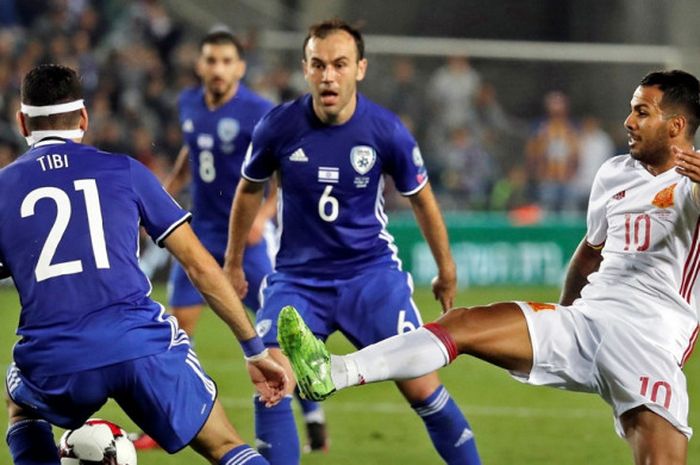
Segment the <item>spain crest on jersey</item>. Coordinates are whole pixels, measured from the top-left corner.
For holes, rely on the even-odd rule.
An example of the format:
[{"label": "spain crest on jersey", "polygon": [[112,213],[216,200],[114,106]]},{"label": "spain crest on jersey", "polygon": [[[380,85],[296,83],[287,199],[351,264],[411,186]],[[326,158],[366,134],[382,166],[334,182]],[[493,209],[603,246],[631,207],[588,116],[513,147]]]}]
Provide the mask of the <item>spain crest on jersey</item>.
[{"label": "spain crest on jersey", "polygon": [[658,208],[668,208],[674,206],[674,191],[677,183],[675,183],[658,192],[653,199],[652,204]]},{"label": "spain crest on jersey", "polygon": [[372,147],[366,146],[356,146],[352,148],[350,156],[351,165],[358,174],[363,175],[369,172],[376,162],[376,152]]}]

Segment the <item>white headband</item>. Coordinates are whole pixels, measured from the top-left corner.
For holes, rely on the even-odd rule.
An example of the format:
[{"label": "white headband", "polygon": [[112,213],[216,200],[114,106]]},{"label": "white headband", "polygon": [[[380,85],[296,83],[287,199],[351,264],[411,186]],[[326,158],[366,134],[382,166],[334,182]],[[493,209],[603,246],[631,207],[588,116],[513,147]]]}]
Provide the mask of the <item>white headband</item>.
[{"label": "white headband", "polygon": [[53,114],[66,113],[84,108],[84,100],[82,99],[65,103],[53,105],[36,106],[28,105],[21,103],[20,111],[29,117],[48,116]]}]

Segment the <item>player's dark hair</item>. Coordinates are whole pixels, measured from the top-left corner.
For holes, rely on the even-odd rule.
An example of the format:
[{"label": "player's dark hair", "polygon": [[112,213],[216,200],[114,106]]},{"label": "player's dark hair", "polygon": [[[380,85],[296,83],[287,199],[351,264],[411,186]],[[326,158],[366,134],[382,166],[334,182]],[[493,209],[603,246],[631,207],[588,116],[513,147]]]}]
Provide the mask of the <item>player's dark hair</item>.
[{"label": "player's dark hair", "polygon": [[658,87],[663,93],[661,105],[664,109],[671,108],[682,113],[686,117],[687,123],[687,135],[692,138],[700,125],[700,84],[697,78],[691,74],[681,70],[672,70],[668,71],[656,71],[648,74],[641,80],[640,85],[645,87],[652,86]]},{"label": "player's dark hair", "polygon": [[355,42],[357,50],[357,57],[358,61],[364,58],[365,47],[363,38],[359,30],[339,18],[334,18],[314,24],[309,27],[308,34],[303,42],[302,53],[303,58],[306,59],[306,47],[310,39],[314,37],[316,38],[323,39],[335,32],[344,31],[351,35]]},{"label": "player's dark hair", "polygon": [[[42,106],[60,104],[82,99],[82,88],[79,76],[74,70],[66,66],[55,64],[42,64],[29,71],[24,77],[21,88],[21,100],[25,105]],[[46,116],[26,117],[27,130],[56,129],[74,128],[80,120],[81,110]]]},{"label": "player's dark hair", "polygon": [[204,45],[210,44],[211,45],[232,45],[236,48],[239,58],[244,59],[244,49],[240,40],[229,31],[222,29],[218,29],[208,33],[200,40],[200,51],[203,49]]}]

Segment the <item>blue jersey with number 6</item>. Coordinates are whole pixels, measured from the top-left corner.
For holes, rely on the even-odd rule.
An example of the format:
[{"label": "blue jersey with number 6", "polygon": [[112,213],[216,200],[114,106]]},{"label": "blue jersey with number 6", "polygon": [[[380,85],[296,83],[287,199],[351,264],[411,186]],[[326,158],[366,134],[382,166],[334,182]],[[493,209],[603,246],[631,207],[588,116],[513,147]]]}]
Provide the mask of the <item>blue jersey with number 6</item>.
[{"label": "blue jersey with number 6", "polygon": [[269,112],[255,128],[250,149],[241,173],[248,180],[262,182],[279,169],[281,176],[281,206],[279,210],[281,233],[280,247],[276,259],[276,271],[326,278],[345,278],[377,266],[400,266],[393,240],[386,228],[388,222],[383,206],[384,175],[391,175],[399,192],[411,196],[427,184],[427,174],[417,143],[396,115],[359,95],[356,110],[350,120],[341,125],[326,125],[320,122],[313,112],[311,96],[307,95],[292,102],[281,105]]},{"label": "blue jersey with number 6", "polygon": [[28,375],[49,376],[90,369],[161,352],[174,345],[189,343],[172,317],[166,318],[160,305],[149,298],[151,284],[138,267],[139,226],[143,226],[149,235],[160,245],[173,230],[189,219],[189,215],[166,192],[148,169],[129,156],[111,154],[92,147],[60,139],[44,139],[0,172],[0,265],[11,273],[20,297],[21,309],[18,333],[21,339],[14,348],[14,358],[18,367]]}]

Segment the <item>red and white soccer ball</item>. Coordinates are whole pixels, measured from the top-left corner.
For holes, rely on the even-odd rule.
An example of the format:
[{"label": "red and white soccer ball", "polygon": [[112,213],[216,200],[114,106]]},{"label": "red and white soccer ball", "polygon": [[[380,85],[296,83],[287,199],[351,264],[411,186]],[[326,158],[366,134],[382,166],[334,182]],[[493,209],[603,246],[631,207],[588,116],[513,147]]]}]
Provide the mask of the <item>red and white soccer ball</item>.
[{"label": "red and white soccer ball", "polygon": [[67,431],[62,435],[59,446],[61,465],[137,465],[136,452],[133,443],[129,440],[125,431],[115,424],[101,419],[90,419],[82,427]]}]

